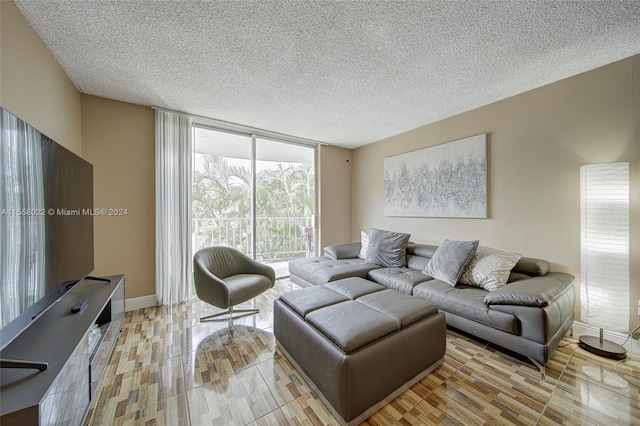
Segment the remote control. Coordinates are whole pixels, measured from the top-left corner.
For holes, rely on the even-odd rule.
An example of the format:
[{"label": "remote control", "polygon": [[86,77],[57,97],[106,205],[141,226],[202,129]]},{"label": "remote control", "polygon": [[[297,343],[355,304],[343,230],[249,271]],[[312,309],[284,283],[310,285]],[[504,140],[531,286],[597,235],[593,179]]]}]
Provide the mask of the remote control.
[{"label": "remote control", "polygon": [[72,313],[77,313],[84,309],[87,305],[88,304],[88,300],[80,300],[75,304],[71,310]]}]

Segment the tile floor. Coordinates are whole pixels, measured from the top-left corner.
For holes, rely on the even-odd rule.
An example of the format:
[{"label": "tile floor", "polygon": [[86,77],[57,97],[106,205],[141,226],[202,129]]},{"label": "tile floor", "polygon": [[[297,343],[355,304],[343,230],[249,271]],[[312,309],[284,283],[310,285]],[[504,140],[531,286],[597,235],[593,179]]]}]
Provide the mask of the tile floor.
[{"label": "tile floor", "polygon": [[[276,347],[272,331],[273,321],[272,302],[282,292],[298,287],[287,280],[279,280],[274,288],[255,300],[261,314],[235,320],[231,328],[227,322],[199,322],[200,317],[218,310],[196,299],[184,303],[129,312],[107,371],[88,412],[85,425],[332,425],[338,423]],[[506,353],[494,346],[449,329],[447,333],[447,351],[443,365],[365,421],[363,425],[426,425],[435,424],[458,425],[507,424],[528,425],[640,425],[640,357],[634,355],[619,363],[594,356],[580,349],[575,338],[566,337],[547,365],[547,379],[541,383],[538,370],[527,361]]]}]

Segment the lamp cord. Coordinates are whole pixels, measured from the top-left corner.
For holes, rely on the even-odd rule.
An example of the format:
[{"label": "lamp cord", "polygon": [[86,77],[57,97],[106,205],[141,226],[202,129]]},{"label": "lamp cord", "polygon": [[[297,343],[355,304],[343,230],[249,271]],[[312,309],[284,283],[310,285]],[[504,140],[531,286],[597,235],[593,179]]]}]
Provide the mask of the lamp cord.
[{"label": "lamp cord", "polygon": [[[631,383],[617,370],[618,365],[622,362],[626,361],[630,358],[628,356],[618,361],[614,364],[614,371],[617,375],[628,383],[632,386],[636,388],[640,388],[637,384]],[[635,333],[639,330],[640,330],[640,326],[639,326],[628,334],[627,338],[622,344],[623,347]],[[631,324],[635,318],[635,314],[630,323]]]},{"label": "lamp cord", "polygon": [[618,361],[614,364],[614,371],[617,375],[631,386],[640,389],[640,386],[636,384],[629,381],[623,374],[619,372],[617,368],[619,363],[627,361],[630,357],[625,357],[625,358]]},{"label": "lamp cord", "polygon": [[629,333],[626,340],[622,343],[622,346],[624,346],[633,335],[634,334],[639,330],[640,330],[640,326],[634,330]]}]

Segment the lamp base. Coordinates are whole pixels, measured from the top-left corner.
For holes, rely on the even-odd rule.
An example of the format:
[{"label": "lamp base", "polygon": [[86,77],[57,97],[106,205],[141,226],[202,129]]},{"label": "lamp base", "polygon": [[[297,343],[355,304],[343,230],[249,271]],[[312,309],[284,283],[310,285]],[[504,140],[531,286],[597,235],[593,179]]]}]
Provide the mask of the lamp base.
[{"label": "lamp base", "polygon": [[626,349],[622,346],[608,340],[599,338],[594,336],[586,336],[584,335],[579,337],[579,343],[580,347],[590,352],[600,356],[616,359],[622,359],[626,358]]}]

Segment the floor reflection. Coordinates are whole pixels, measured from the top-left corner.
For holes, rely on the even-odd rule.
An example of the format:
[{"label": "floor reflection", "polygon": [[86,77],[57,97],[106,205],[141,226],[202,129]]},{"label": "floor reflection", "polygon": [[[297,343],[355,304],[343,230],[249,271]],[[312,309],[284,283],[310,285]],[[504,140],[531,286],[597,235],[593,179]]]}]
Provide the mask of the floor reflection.
[{"label": "floor reflection", "polygon": [[[273,288],[254,300],[261,313],[228,322],[200,322],[199,318],[216,312],[216,308],[196,299],[170,306],[149,308],[128,313],[106,374],[90,407],[85,425],[275,425],[332,425],[338,423],[286,358],[278,351],[273,333],[273,302],[281,293],[298,287],[287,280],[278,280]],[[578,347],[577,339],[566,336],[546,366],[548,379],[540,381],[539,371],[528,361],[465,334],[448,329],[444,364],[370,417],[362,425],[418,425],[441,424],[465,426],[487,424],[561,425],[586,424],[621,425],[640,424],[640,357],[633,355],[619,363],[593,355]]]},{"label": "floor reflection", "polygon": [[192,354],[188,354],[188,361],[184,364],[188,383],[192,379],[193,387],[209,383],[215,383],[218,391],[223,392],[227,391],[229,379],[233,374],[267,358],[272,358],[274,354],[275,340],[272,333],[254,327],[237,324],[215,332],[203,338],[198,345],[196,351]]},{"label": "floor reflection", "polygon": [[629,383],[614,371],[610,369],[594,365],[588,365],[581,368],[584,374],[592,380],[600,383],[605,386],[623,389],[629,389]]}]

